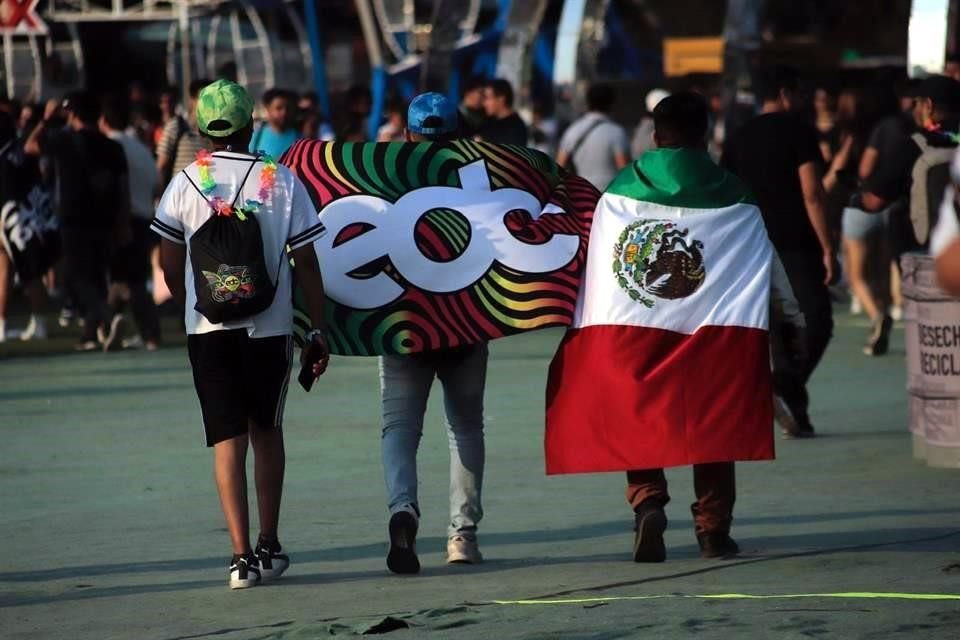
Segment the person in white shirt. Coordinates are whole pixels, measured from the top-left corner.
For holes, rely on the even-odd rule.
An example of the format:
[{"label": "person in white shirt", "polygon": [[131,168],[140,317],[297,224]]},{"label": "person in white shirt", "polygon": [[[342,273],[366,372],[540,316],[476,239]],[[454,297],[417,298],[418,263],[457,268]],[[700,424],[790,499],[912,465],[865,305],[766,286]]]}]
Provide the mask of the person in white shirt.
[{"label": "person in white shirt", "polygon": [[593,85],[588,89],[587,100],[588,112],[572,123],[561,138],[557,158],[557,163],[585,178],[601,191],[605,189],[613,179],[629,162],[629,144],[625,130],[610,118],[609,114],[614,104],[615,96],[613,89],[606,85]]},{"label": "person in white shirt", "polygon": [[[196,161],[174,176],[159,203],[151,228],[161,236],[161,262],[166,282],[177,301],[184,303],[188,348],[208,444],[213,449],[216,482],[233,549],[228,581],[231,588],[244,588],[281,575],[290,563],[277,538],[285,459],[281,426],[291,367],[293,318],[292,299],[293,270],[288,259],[293,258],[297,280],[303,290],[314,329],[308,332],[301,360],[307,374],[316,379],[326,368],[329,353],[323,333],[324,297],[321,276],[313,244],[325,231],[304,185],[288,169],[261,155],[246,153],[253,133],[253,101],[242,86],[221,79],[203,89],[197,99],[198,130],[213,143],[213,155],[201,154]],[[240,221],[255,216],[261,231],[264,263],[276,292],[269,307],[257,314],[224,324],[214,324],[196,309],[198,297],[191,258],[191,238],[214,215],[235,215]],[[249,442],[254,449],[260,533],[256,547],[251,552],[245,462]],[[242,283],[239,277],[224,285],[232,292]],[[213,294],[204,290],[204,300]]]}]

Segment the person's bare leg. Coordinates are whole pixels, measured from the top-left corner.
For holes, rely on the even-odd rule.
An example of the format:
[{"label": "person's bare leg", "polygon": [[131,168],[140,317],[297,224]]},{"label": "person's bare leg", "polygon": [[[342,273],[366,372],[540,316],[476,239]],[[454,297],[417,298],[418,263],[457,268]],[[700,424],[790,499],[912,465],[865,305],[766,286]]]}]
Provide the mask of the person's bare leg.
[{"label": "person's bare leg", "polygon": [[890,293],[893,306],[900,308],[903,308],[903,302],[900,271],[896,261],[891,260],[889,263],[890,275]]},{"label": "person's bare leg", "polygon": [[880,314],[876,300],[865,276],[867,245],[865,241],[852,239],[844,237],[843,241],[844,251],[847,261],[846,267],[848,282],[853,293],[861,303],[864,310],[872,321],[876,321]]},{"label": "person's bare leg", "polygon": [[282,430],[276,427],[266,430],[259,429],[250,423],[250,437],[253,446],[255,461],[255,479],[261,535],[267,541],[277,540],[278,527],[285,467],[285,454]]},{"label": "person's bare leg", "polygon": [[247,496],[247,482],[245,468],[246,455],[248,446],[248,436],[245,434],[214,444],[214,461],[216,482],[223,512],[226,520],[228,531],[235,554],[245,554],[251,551],[249,539],[249,518]]}]

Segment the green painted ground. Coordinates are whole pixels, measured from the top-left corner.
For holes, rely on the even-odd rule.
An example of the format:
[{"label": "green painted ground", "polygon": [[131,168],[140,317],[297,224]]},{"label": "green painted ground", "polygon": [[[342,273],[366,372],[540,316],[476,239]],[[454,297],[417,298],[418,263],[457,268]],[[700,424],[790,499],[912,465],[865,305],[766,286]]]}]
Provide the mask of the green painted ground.
[{"label": "green painted ground", "polygon": [[153,353],[115,353],[0,359],[0,540],[0,632],[4,638],[294,639],[356,634],[389,615],[415,626],[389,637],[514,638],[960,638],[960,601],[814,598],[753,600],[676,598],[525,605],[495,604],[491,601],[550,597],[558,600],[681,594],[801,594],[843,592],[960,593],[960,572],[943,569],[960,558],[960,471],[931,469],[911,459],[906,423],[902,337],[898,330],[892,356],[869,361],[858,353],[864,324],[841,316],[836,339],[813,383],[814,419],[822,438],[780,443],[776,463],[741,464],[735,535],[746,553],[735,561],[705,561],[698,558],[688,507],[692,492],[689,469],[672,470],[668,562],[654,567],[630,563],[631,523],[620,474],[550,478],[543,475],[541,442],[544,378],[559,332],[545,332],[493,343],[487,398],[488,467],[481,544],[488,561],[478,568],[443,566],[448,458],[437,397],[432,403],[421,453],[421,577],[389,576],[384,565],[386,522],[380,466],[376,367],[373,359],[337,359],[311,395],[293,389],[287,407],[288,473],[281,538],[292,557],[292,570],[278,583],[238,593],[226,589],[227,544],[185,354],[180,346]]}]

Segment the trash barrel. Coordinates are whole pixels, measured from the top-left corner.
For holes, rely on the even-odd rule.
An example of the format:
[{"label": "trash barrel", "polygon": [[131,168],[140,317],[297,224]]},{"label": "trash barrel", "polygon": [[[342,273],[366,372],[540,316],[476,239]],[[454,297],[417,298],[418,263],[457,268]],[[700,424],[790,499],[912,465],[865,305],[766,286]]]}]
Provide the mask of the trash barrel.
[{"label": "trash barrel", "polygon": [[952,298],[940,289],[936,281],[933,260],[927,254],[911,253],[902,257],[902,289],[905,302],[904,318],[907,361],[907,387],[910,405],[910,428],[912,435],[914,456],[926,459],[929,466],[960,468],[960,301]]}]

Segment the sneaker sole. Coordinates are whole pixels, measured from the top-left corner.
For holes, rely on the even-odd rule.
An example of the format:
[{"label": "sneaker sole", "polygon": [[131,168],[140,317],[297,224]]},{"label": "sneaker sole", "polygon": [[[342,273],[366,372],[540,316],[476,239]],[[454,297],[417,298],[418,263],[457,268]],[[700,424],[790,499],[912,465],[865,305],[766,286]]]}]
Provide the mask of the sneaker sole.
[{"label": "sneaker sole", "polygon": [[386,562],[389,570],[397,574],[417,574],[420,570],[420,563],[415,551],[416,522],[413,516],[404,512],[400,513],[391,518],[389,525],[390,546]]},{"label": "sneaker sole", "polygon": [[465,554],[448,554],[447,560],[447,564],[462,564],[473,565],[482,563],[482,558],[475,558]]},{"label": "sneaker sole", "polygon": [[275,564],[283,563],[282,567],[276,567],[269,569],[263,568],[261,565],[260,570],[261,580],[268,581],[276,579],[282,576],[289,567],[289,560],[284,560],[280,558],[273,558],[272,561]]},{"label": "sneaker sole", "polygon": [[633,551],[633,561],[640,563],[651,563],[664,562],[666,558],[665,544],[663,538],[667,525],[667,519],[664,511],[652,510],[643,516],[637,528]]},{"label": "sneaker sole", "polygon": [[229,584],[230,589],[234,590],[239,589],[243,589],[253,587],[257,585],[260,580],[256,578],[250,578],[243,580],[231,578]]},{"label": "sneaker sole", "polygon": [[711,551],[701,550],[701,557],[705,559],[720,559],[736,557],[740,552],[739,546],[733,549]]}]

